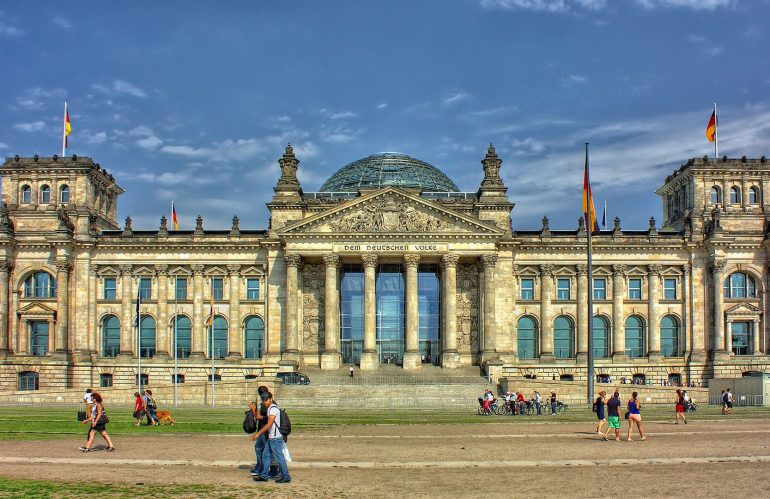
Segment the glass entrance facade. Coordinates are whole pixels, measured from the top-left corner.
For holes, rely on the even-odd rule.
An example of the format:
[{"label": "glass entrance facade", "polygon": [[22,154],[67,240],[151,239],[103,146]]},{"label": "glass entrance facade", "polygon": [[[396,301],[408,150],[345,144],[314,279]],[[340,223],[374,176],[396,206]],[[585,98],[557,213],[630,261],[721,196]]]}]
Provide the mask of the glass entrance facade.
[{"label": "glass entrance facade", "polygon": [[401,264],[381,264],[376,279],[376,318],[377,352],[381,363],[402,364],[404,351],[405,312],[405,282]]},{"label": "glass entrance facade", "polygon": [[340,324],[341,334],[340,343],[342,362],[348,364],[359,364],[363,345],[364,313],[364,275],[361,265],[344,265],[342,270],[340,306]]},{"label": "glass entrance facade", "polygon": [[440,343],[440,287],[439,270],[437,265],[420,265],[418,269],[418,287],[419,347],[422,363],[439,365],[441,348]]}]

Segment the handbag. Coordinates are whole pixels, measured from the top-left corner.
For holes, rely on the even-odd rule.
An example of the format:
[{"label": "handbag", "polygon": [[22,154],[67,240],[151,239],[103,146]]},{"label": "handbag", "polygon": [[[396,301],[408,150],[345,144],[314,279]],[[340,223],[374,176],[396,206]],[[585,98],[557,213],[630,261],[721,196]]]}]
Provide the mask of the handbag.
[{"label": "handbag", "polygon": [[106,411],[102,410],[101,416],[97,422],[97,425],[105,425],[109,423],[109,419],[107,416]]},{"label": "handbag", "polygon": [[626,411],[624,415],[624,419],[628,420],[629,419],[630,411]]},{"label": "handbag", "polygon": [[80,422],[85,421],[87,418],[86,411],[82,404],[77,413],[77,421]]}]

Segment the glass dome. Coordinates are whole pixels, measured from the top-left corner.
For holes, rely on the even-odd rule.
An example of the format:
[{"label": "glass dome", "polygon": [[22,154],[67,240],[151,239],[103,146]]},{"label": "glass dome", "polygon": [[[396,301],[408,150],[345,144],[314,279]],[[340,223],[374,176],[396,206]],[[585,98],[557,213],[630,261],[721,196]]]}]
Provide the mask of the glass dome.
[{"label": "glass dome", "polygon": [[353,192],[363,188],[380,188],[389,186],[419,188],[428,192],[459,192],[458,187],[442,172],[432,165],[404,154],[392,152],[383,152],[353,162],[343,167],[332,175],[320,188],[320,192]]}]

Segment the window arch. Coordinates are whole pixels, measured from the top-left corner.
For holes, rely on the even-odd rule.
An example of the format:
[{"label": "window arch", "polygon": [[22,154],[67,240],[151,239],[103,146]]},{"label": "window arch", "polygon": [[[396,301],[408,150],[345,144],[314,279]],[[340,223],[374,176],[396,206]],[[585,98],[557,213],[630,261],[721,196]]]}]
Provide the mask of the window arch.
[{"label": "window arch", "polygon": [[141,338],[140,343],[140,352],[142,357],[153,357],[156,349],[156,321],[152,316],[146,315],[141,317],[140,326],[140,334]]},{"label": "window arch", "polygon": [[21,391],[30,391],[39,389],[39,373],[32,371],[23,371],[18,374],[18,389]]},{"label": "window arch", "polygon": [[249,358],[258,359],[262,357],[264,341],[264,321],[259,317],[254,316],[247,318],[244,324],[244,357]]},{"label": "window arch", "polygon": [[[210,328],[210,331],[208,339],[208,347],[211,355],[213,353],[213,358],[223,358],[227,355],[228,347],[228,327],[227,320],[223,317],[218,315],[214,317],[213,324]],[[211,352],[211,344],[212,340],[211,335],[213,332],[213,352]]]},{"label": "window arch", "polygon": [[49,186],[44,184],[40,188],[40,201],[39,199],[40,204],[47,204],[51,202],[51,195],[50,188]]},{"label": "window arch", "polygon": [[120,319],[114,315],[107,315],[102,321],[102,356],[107,357],[115,357],[118,355],[120,347]]},{"label": "window arch", "polygon": [[64,204],[68,204],[70,201],[70,191],[68,185],[61,185],[59,189],[59,203]]},{"label": "window arch", "polygon": [[741,199],[740,196],[740,189],[736,186],[732,186],[734,187],[731,187],[729,192],[730,198],[730,204],[739,204]]},{"label": "window arch", "polygon": [[24,298],[56,298],[56,280],[52,275],[44,271],[38,271],[30,275],[24,282]]},{"label": "window arch", "polygon": [[721,203],[721,189],[717,186],[713,186],[710,192],[710,198],[711,204],[717,204]]},{"label": "window arch", "polygon": [[641,317],[633,315],[627,318],[625,322],[625,339],[626,353],[628,357],[635,358],[643,357],[645,353],[645,333],[644,322]]},{"label": "window arch", "polygon": [[593,329],[593,344],[594,356],[597,358],[605,358],[609,356],[609,345],[610,343],[609,338],[610,330],[609,323],[606,318],[597,315],[593,317],[592,325]]},{"label": "window arch", "polygon": [[520,359],[529,359],[536,358],[537,354],[537,338],[538,334],[536,321],[531,316],[524,316],[519,319],[517,323],[518,337],[518,354]]},{"label": "window arch", "polygon": [[723,285],[725,298],[756,298],[756,284],[754,278],[747,274],[742,272],[735,272],[726,278]]},{"label": "window arch", "polygon": [[574,357],[574,338],[575,338],[573,321],[567,316],[558,316],[554,321],[554,354],[556,358],[570,358]]},{"label": "window arch", "polygon": [[679,323],[676,317],[670,315],[666,315],[661,319],[660,328],[660,346],[662,355],[666,357],[674,357],[679,355]]},{"label": "window arch", "polygon": [[188,317],[179,315],[175,317],[174,323],[172,324],[175,328],[176,332],[176,354],[178,358],[189,358],[191,350],[191,322]]},{"label": "window arch", "polygon": [[20,194],[21,204],[30,204],[31,202],[31,187],[28,185],[22,185]]},{"label": "window arch", "polygon": [[749,204],[758,204],[759,202],[759,190],[756,186],[752,186],[749,190]]}]

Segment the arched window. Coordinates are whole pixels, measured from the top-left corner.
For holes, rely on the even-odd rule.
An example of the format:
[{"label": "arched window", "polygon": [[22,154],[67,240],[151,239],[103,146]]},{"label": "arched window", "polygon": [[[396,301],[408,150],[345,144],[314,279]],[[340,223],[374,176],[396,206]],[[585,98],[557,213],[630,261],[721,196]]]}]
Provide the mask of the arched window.
[{"label": "arched window", "polygon": [[244,339],[245,343],[244,354],[245,358],[250,358],[257,359],[262,357],[264,337],[264,325],[263,320],[259,317],[254,316],[249,318],[245,321],[244,328]]},{"label": "arched window", "polygon": [[517,323],[518,337],[518,354],[520,359],[529,359],[536,358],[537,354],[537,325],[534,319],[525,315],[519,319]]},{"label": "arched window", "polygon": [[593,316],[593,342],[594,356],[597,358],[605,358],[609,356],[609,338],[610,330],[608,321],[604,317],[598,316]]},{"label": "arched window", "polygon": [[18,389],[21,391],[30,391],[39,389],[39,375],[37,372],[29,371],[23,371],[18,374]]},{"label": "arched window", "polygon": [[70,200],[70,191],[68,185],[62,185],[59,189],[59,203],[62,204],[68,204]]},{"label": "arched window", "polygon": [[679,329],[678,320],[673,316],[668,315],[661,318],[660,329],[660,344],[661,354],[666,357],[674,357],[679,355]]},{"label": "arched window", "polygon": [[142,316],[140,323],[140,335],[141,337],[140,344],[141,357],[153,357],[156,349],[156,324],[155,319],[151,316]]},{"label": "arched window", "polygon": [[177,316],[174,324],[176,332],[176,354],[178,358],[189,358],[191,350],[191,322],[189,318],[185,316]]},{"label": "arched window", "polygon": [[31,187],[28,185],[23,185],[21,188],[21,196],[20,196],[22,205],[23,204],[30,204],[31,202]]},{"label": "arched window", "polygon": [[752,204],[758,204],[759,202],[759,190],[756,186],[752,186],[749,191],[749,203]]},{"label": "arched window", "polygon": [[756,285],[754,279],[746,273],[736,272],[727,277],[723,284],[725,298],[756,298]]},{"label": "arched window", "polygon": [[571,319],[566,316],[558,316],[554,321],[554,356],[557,358],[570,358],[574,357],[574,327]]},{"label": "arched window", "polygon": [[51,202],[51,198],[50,187],[47,185],[42,185],[40,188],[40,201],[38,201],[42,204],[47,204]]},{"label": "arched window", "polygon": [[711,188],[710,197],[711,204],[717,204],[721,203],[721,191],[719,187],[715,186]]},{"label": "arched window", "polygon": [[739,204],[740,202],[740,190],[738,187],[734,186],[730,188],[730,204]]},{"label": "arched window", "polygon": [[32,274],[25,280],[24,287],[24,298],[56,298],[56,282],[55,278],[46,272],[40,271]]},{"label": "arched window", "polygon": [[120,347],[120,322],[119,318],[113,315],[107,315],[102,321],[102,356],[107,357],[115,357],[118,355]]},{"label": "arched window", "polygon": [[626,319],[625,326],[625,339],[626,353],[628,357],[635,358],[643,357],[645,353],[645,333],[643,320],[637,316],[631,316]]},{"label": "arched window", "polygon": [[[228,325],[226,319],[221,316],[214,316],[213,325],[210,329],[213,334],[213,354],[214,358],[224,358],[227,354],[228,347],[227,343],[228,339]],[[208,347],[211,354],[211,337],[209,334],[208,341]]]}]

